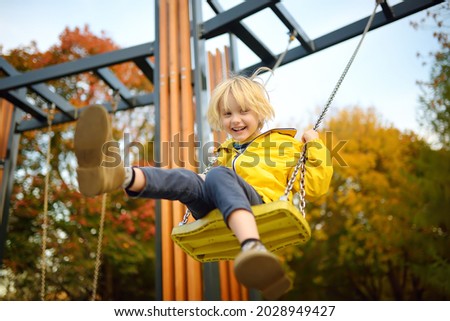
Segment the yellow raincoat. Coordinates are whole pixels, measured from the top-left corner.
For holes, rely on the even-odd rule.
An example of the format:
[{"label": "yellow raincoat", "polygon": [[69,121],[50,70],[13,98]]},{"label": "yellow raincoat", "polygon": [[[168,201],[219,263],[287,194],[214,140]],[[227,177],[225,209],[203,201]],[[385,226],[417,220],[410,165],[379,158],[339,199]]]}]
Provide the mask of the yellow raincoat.
[{"label": "yellow raincoat", "polygon": [[[283,195],[289,179],[301,155],[303,144],[294,138],[297,131],[293,129],[273,129],[256,136],[241,153],[233,147],[233,139],[226,140],[217,150],[218,154],[218,165],[231,168],[248,183],[254,187],[265,203],[276,201]],[[305,178],[305,186],[306,198],[310,201],[318,198],[325,194],[328,190],[333,171],[330,154],[321,140],[317,139],[308,142],[307,158]],[[299,172],[293,188],[294,193],[299,190]],[[292,191],[288,198],[292,201]]]}]

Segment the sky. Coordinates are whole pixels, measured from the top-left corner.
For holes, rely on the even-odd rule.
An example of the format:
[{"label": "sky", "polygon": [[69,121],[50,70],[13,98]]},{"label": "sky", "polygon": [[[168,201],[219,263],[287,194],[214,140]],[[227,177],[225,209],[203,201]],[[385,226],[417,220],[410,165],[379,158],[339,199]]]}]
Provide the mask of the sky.
[{"label": "sky", "polygon": [[[432,36],[433,30],[431,21],[426,28],[416,30],[411,27],[411,21],[418,22],[425,16],[425,12],[421,12],[369,32],[349,72],[330,107],[331,113],[343,108],[358,106],[364,108],[375,108],[381,119],[387,125],[391,124],[401,130],[412,130],[426,137],[426,132],[419,127],[417,120],[418,101],[421,90],[415,82],[429,80],[431,66],[417,57],[418,52],[424,56],[440,47]],[[58,42],[58,37],[66,27],[82,27],[87,24],[93,33],[99,35],[102,31],[123,49],[155,40],[154,15],[154,0],[73,0],[69,1],[47,0],[0,0],[0,46],[5,54],[10,49],[36,42],[42,52]],[[301,130],[313,123],[327,100],[357,44],[359,36],[279,68],[266,85],[277,115],[270,127],[281,127],[294,126]],[[344,1],[326,0],[282,0],[282,2],[310,38],[314,39],[354,21],[370,15],[375,5],[375,0],[348,0]],[[276,55],[284,51],[288,42],[287,29],[275,19],[271,11],[267,9],[243,21]],[[242,44],[238,44],[239,67],[244,68],[257,62],[257,58]],[[221,36],[205,43],[208,50],[222,49],[227,43],[227,37]],[[221,5],[226,9],[242,1],[236,0],[221,0]],[[203,13],[204,20],[211,18],[214,14],[205,2]],[[390,0],[389,4],[394,5],[402,1]]]}]

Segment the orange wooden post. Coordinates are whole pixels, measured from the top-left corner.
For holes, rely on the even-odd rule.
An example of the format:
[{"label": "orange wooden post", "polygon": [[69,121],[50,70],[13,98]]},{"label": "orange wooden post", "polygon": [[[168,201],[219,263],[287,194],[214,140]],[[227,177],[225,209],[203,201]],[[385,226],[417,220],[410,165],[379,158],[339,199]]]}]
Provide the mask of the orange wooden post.
[{"label": "orange wooden post", "polygon": [[[169,83],[168,40],[168,5],[167,0],[160,0],[160,93],[160,125],[161,131],[160,135],[161,141],[161,160],[164,167],[168,168],[170,163],[170,155],[169,146],[170,136],[169,131],[170,127],[169,112]],[[162,286],[163,290],[162,296],[163,300],[173,300],[175,296],[175,278],[173,277],[174,271],[174,250],[170,236],[173,224],[172,213],[172,208],[169,201],[161,200],[161,230],[162,262]]]},{"label": "orange wooden post", "polygon": [[[11,122],[11,118],[13,114],[13,105],[7,101],[0,98],[0,160],[6,159],[6,156],[8,144],[10,129]],[[3,173],[3,169],[4,168],[0,167],[0,186],[2,186]],[[5,212],[4,215],[8,215]]]},{"label": "orange wooden post", "polygon": [[[216,73],[215,68],[216,70],[215,57],[213,53],[209,52],[207,53],[208,65],[209,75],[208,79],[210,91],[212,92],[218,83],[219,82],[216,78]],[[213,139],[215,143],[221,143],[220,136],[219,138],[219,134],[217,131],[213,131]]]},{"label": "orange wooden post", "polygon": [[[215,79],[216,83],[215,85],[216,87],[219,83],[227,78],[227,70],[226,72],[224,71],[223,58],[221,52],[217,49],[216,48],[215,62],[214,60],[215,70]],[[226,139],[226,134],[223,130],[218,133],[219,138],[219,142],[224,142]]]},{"label": "orange wooden post", "polygon": [[228,78],[230,75],[231,68],[230,65],[230,51],[229,47],[225,46],[224,49],[224,58],[225,74],[225,78]]},{"label": "orange wooden post", "polygon": [[231,300],[230,285],[229,279],[230,279],[229,271],[228,266],[229,262],[227,261],[221,261],[220,260],[219,265],[220,285],[221,299],[227,301]]},{"label": "orange wooden post", "polygon": [[[11,189],[10,182],[13,174],[11,169],[15,167],[14,163],[16,160],[14,155],[17,151],[8,150],[8,148],[17,148],[9,145],[11,132],[14,128],[10,128],[14,117],[15,117],[14,106],[7,101],[0,98],[0,160],[5,161],[5,164],[1,164],[0,169],[0,223],[1,221],[0,238],[0,260],[3,260],[4,256],[4,248],[6,241],[7,226],[9,215],[9,201],[8,197],[10,196]],[[15,142],[11,145],[17,146]]]},{"label": "orange wooden post", "polygon": [[[194,156],[194,115],[192,81],[191,76],[190,31],[188,0],[160,0],[160,114],[162,153],[162,157],[169,168],[185,167],[195,171]],[[175,246],[170,237],[173,226],[180,222],[185,212],[184,206],[179,202],[162,201],[161,227],[163,284],[163,300],[201,300],[203,292],[202,283],[201,264],[188,257],[181,249]],[[183,146],[187,142],[192,142],[190,147]],[[175,142],[183,142],[183,145],[176,144],[170,145]]]},{"label": "orange wooden post", "polygon": [[[181,118],[180,111],[180,85],[179,62],[180,56],[179,37],[180,35],[178,11],[179,13],[179,0],[169,0],[169,60],[170,104],[170,140],[179,139],[181,127],[180,122]],[[174,259],[175,265],[175,281],[177,286],[175,288],[175,300],[186,300],[186,282],[186,258],[183,252],[180,248],[176,247],[174,250],[175,255]],[[172,202],[172,214],[174,218],[174,224],[180,221],[182,216],[182,205],[178,202]],[[173,156],[171,168],[180,167],[179,151],[178,146],[174,145],[173,152]]]},{"label": "orange wooden post", "polygon": [[[181,159],[183,160],[186,169],[195,170],[196,164],[192,163],[195,148],[194,141],[194,110],[191,70],[190,24],[189,13],[189,7],[188,0],[180,0],[180,13],[179,18],[180,24],[181,66],[180,70],[181,80],[181,114],[182,118],[181,129],[181,140],[187,147],[182,147]],[[189,300],[201,300],[203,295],[201,264],[187,256],[187,292]]]}]

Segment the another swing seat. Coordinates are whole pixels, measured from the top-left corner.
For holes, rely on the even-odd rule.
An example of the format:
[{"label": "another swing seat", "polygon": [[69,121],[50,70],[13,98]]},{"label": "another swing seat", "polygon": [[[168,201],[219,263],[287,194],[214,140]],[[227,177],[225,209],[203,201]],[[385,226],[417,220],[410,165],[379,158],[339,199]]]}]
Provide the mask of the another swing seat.
[{"label": "another swing seat", "polygon": [[[233,260],[240,251],[240,244],[232,232],[226,225],[220,211],[217,209],[212,211],[202,218],[190,223],[173,228],[171,236],[174,242],[180,246],[185,252],[196,260],[202,262],[210,262],[222,260]],[[280,200],[271,203],[253,206],[252,209],[256,219],[261,239],[266,248],[273,252],[289,246],[295,245],[307,242],[311,236],[311,231],[309,225],[298,209],[294,205],[287,201]]]}]

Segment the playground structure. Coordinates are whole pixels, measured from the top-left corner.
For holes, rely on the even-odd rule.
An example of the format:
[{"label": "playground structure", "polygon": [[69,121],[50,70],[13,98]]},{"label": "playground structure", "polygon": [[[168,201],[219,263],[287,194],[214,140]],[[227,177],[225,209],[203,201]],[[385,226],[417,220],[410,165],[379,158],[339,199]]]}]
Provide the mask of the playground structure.
[{"label": "playground structure", "polygon": [[[217,0],[160,0],[155,3],[155,22],[156,38],[153,42],[21,74],[0,57],[0,67],[7,77],[0,79],[0,117],[1,121],[0,144],[0,204],[1,208],[0,255],[1,260],[7,235],[9,203],[20,133],[47,127],[47,114],[39,107],[26,99],[28,89],[56,108],[53,124],[76,121],[79,111],[64,99],[53,92],[45,85],[46,81],[84,72],[92,71],[121,96],[116,111],[151,105],[156,106],[157,134],[156,141],[164,142],[179,133],[184,142],[189,142],[188,136],[195,134],[200,143],[208,141],[211,134],[205,123],[204,118],[208,91],[221,81],[228,70],[241,73],[249,73],[261,66],[273,67],[282,53],[273,54],[241,20],[268,8],[285,25],[288,32],[295,35],[296,44],[282,56],[281,66],[362,34],[367,22],[367,17],[315,39],[310,39],[280,1],[274,0],[246,1],[228,10],[223,10]],[[171,230],[183,217],[183,206],[179,203],[161,201],[157,217],[158,242],[157,255],[157,296],[164,300],[232,300],[249,299],[253,295],[234,281],[231,262],[209,263],[201,264],[186,256],[170,239]],[[387,1],[378,1],[383,9],[375,14],[370,30],[380,27],[435,5],[444,1],[420,0],[406,0],[394,6],[390,6]],[[154,92],[134,96],[115,76],[108,67],[125,62],[134,62],[154,86]],[[234,46],[235,37],[239,39],[262,61],[237,71],[235,65],[237,55]],[[230,34],[230,49],[223,52],[205,53],[205,41],[223,34]],[[209,5],[217,15],[213,19],[202,21],[202,5]],[[215,133],[214,141],[222,141],[221,133]],[[105,105],[111,113],[114,107],[105,101]],[[31,119],[22,120],[25,113],[29,115]],[[181,155],[182,159],[187,159],[188,155]],[[199,155],[202,160],[206,155]]]}]

